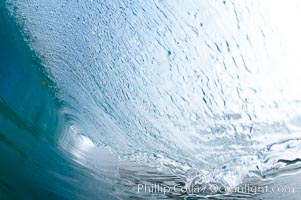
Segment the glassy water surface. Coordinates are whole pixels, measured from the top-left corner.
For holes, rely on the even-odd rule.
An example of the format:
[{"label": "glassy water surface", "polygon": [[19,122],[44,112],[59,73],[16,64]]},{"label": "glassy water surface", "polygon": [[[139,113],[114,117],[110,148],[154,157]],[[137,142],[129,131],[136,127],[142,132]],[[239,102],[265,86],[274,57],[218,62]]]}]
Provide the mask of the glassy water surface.
[{"label": "glassy water surface", "polygon": [[228,1],[212,0],[166,1],[162,0],[146,1],[121,1],[93,0],[89,1],[45,0],[5,0],[0,2],[0,147],[2,155],[0,159],[0,197],[6,199],[40,199],[46,196],[52,199],[288,199],[298,199],[300,193],[301,123],[301,78],[299,48],[301,44],[299,23],[301,6],[299,1]]}]

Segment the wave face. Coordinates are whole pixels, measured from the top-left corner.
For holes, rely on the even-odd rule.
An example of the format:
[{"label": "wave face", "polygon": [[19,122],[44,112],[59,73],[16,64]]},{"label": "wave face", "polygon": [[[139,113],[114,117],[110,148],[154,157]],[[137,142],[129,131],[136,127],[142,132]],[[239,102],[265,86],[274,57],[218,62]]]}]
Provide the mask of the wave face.
[{"label": "wave face", "polygon": [[[120,181],[132,181],[126,174],[131,167],[119,166],[118,162],[131,161],[139,165],[154,168],[158,174],[165,170],[172,174],[186,185],[215,182],[230,186],[235,186],[244,182],[246,177],[275,177],[288,171],[269,173],[271,169],[282,168],[281,160],[295,160],[300,158],[301,142],[301,100],[299,59],[297,54],[301,41],[299,37],[301,31],[294,29],[300,16],[300,2],[283,3],[271,1],[184,1],[97,1],[38,0],[18,1],[7,0],[1,3],[1,25],[6,29],[1,29],[0,108],[0,146],[6,156],[2,159],[5,164],[1,169],[3,192],[10,194],[17,190],[21,194],[41,196],[50,194],[55,198],[71,198],[100,197],[107,199],[123,196],[122,192],[112,192],[110,188],[119,188]],[[25,164],[24,169],[13,178],[18,181],[12,182],[3,175],[19,171],[19,163]],[[34,189],[34,185],[40,185],[40,193]],[[31,179],[34,170],[37,174]],[[279,16],[279,12],[286,14]]]}]

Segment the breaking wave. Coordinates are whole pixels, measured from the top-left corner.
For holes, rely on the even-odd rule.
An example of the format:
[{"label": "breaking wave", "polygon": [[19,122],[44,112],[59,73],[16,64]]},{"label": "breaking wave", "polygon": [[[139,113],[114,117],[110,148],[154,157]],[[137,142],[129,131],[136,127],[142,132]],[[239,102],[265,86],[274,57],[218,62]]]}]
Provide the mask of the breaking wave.
[{"label": "breaking wave", "polygon": [[[136,194],[132,186],[132,193],[124,191],[139,181],[178,182],[187,186],[209,183],[215,183],[231,186],[242,184],[247,178],[257,177],[263,180],[298,171],[301,146],[301,105],[300,74],[298,53],[301,33],[295,30],[300,15],[299,2],[283,3],[268,1],[201,1],[191,0],[183,2],[169,1],[92,1],[42,0],[16,1],[7,0],[1,3],[1,27],[0,100],[0,146],[4,154],[0,183],[6,195],[17,193],[38,198],[46,194],[52,197],[76,198],[95,197],[106,199],[123,197]],[[3,174],[12,174],[19,171],[12,179]],[[23,170],[19,170],[20,164],[25,166]],[[40,189],[38,193],[35,188],[37,184]],[[280,11],[286,15],[277,16]]]}]

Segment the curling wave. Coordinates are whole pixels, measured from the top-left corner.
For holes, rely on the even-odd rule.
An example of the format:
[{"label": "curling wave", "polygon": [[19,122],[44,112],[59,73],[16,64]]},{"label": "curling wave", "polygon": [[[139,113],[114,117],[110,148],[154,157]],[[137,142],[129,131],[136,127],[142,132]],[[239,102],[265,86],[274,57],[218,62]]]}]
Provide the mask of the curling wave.
[{"label": "curling wave", "polygon": [[[17,144],[21,137],[16,138],[9,132],[30,132],[34,139],[30,142],[21,142],[25,146],[33,143],[28,150],[34,161],[42,165],[41,170],[56,173],[55,177],[71,184],[70,195],[79,187],[72,184],[75,180],[99,180],[110,168],[113,178],[120,175],[123,180],[130,176],[116,174],[112,168],[118,167],[118,162],[129,161],[169,171],[187,185],[213,182],[233,186],[243,183],[246,177],[258,176],[262,178],[274,176],[270,173],[272,169],[281,169],[288,164],[295,164],[300,158],[301,91],[297,89],[300,82],[297,72],[300,62],[295,52],[299,47],[300,39],[293,26],[284,23],[287,19],[297,23],[299,8],[294,6],[298,1],[287,4],[275,3],[274,9],[269,9],[270,2],[200,1],[190,0],[184,3],[163,1],[84,1],[46,0],[14,1],[7,0],[1,3],[1,11],[6,17],[1,23],[15,24],[18,35],[13,36],[22,41],[12,45],[5,40],[12,36],[1,29],[1,39],[11,51],[1,45],[1,112],[1,141],[22,154],[27,154]],[[67,175],[58,169],[58,165],[64,168],[63,159],[74,173]],[[43,161],[44,154],[57,157],[52,169],[47,160]],[[278,9],[290,11],[285,19],[277,17]],[[10,184],[2,180],[7,189],[11,188]],[[110,163],[109,169],[105,169],[104,163]],[[87,168],[92,172],[83,174]],[[56,187],[51,191],[56,194],[55,190],[62,187]],[[113,158],[105,160],[109,154]],[[278,175],[282,170],[276,170]],[[111,186],[115,181],[109,181]]]}]

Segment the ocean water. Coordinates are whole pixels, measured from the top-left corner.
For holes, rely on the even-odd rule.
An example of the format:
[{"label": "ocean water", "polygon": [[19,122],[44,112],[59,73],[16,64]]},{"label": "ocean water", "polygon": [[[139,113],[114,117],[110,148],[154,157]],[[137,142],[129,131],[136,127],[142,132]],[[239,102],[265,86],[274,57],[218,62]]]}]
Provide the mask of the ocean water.
[{"label": "ocean water", "polygon": [[301,139],[301,76],[299,51],[301,30],[299,26],[301,3],[297,1],[261,1],[199,0],[173,1],[155,0],[151,1],[63,0],[1,0],[0,8],[0,199],[285,199],[299,200],[301,194],[300,179]]}]

